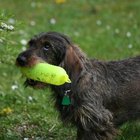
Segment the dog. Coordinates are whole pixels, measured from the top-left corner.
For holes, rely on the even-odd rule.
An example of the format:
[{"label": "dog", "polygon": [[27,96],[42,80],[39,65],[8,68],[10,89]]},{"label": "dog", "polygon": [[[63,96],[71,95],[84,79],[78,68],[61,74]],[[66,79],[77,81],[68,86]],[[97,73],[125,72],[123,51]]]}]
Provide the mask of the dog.
[{"label": "dog", "polygon": [[[123,60],[106,62],[95,59],[89,59],[81,50],[78,46],[74,45],[70,39],[65,35],[55,32],[49,32],[45,33],[41,33],[35,36],[28,42],[29,48],[23,52],[19,54],[16,60],[16,64],[20,67],[31,67],[38,63],[43,62],[59,66],[65,69],[71,79],[72,83],[66,83],[60,86],[51,85],[30,79],[25,80],[25,86],[31,86],[35,88],[41,88],[50,87],[56,100],[55,105],[60,113],[60,117],[64,123],[70,123],[74,125],[77,129],[77,140],[113,140],[117,136],[119,132],[117,127],[128,121],[138,120],[140,116],[140,56]],[[68,100],[69,102],[64,103],[63,100]]]}]

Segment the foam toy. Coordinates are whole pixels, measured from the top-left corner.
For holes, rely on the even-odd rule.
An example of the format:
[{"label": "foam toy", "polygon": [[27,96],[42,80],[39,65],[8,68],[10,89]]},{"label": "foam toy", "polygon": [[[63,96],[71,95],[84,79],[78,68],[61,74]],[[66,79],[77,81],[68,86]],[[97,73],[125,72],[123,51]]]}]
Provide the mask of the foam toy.
[{"label": "foam toy", "polygon": [[44,83],[48,83],[54,85],[61,85],[65,83],[71,83],[71,79],[70,81],[69,77],[66,72],[62,67],[57,66],[46,63],[39,63],[37,64],[32,67],[22,67],[20,68],[22,73],[23,73],[23,75],[30,79],[37,81],[43,82]]}]

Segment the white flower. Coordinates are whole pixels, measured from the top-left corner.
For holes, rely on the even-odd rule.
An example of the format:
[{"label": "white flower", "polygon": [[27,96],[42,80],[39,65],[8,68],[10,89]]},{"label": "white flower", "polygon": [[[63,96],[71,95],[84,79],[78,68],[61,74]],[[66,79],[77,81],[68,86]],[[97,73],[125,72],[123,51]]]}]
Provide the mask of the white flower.
[{"label": "white flower", "polygon": [[22,51],[25,51],[26,49],[26,47],[24,45],[22,48]]},{"label": "white flower", "polygon": [[55,18],[51,18],[50,21],[50,23],[54,25],[55,23],[56,25],[56,21]]},{"label": "white flower", "polygon": [[0,43],[3,43],[3,41],[4,40],[0,39]]},{"label": "white flower", "polygon": [[19,30],[19,34],[23,35],[25,32],[23,30]]},{"label": "white flower", "polygon": [[35,8],[36,7],[36,3],[34,2],[32,2],[31,5],[32,8]]},{"label": "white flower", "polygon": [[107,25],[106,28],[108,30],[110,30],[111,26],[110,28],[110,25]]},{"label": "white flower", "polygon": [[7,29],[10,30],[14,30],[14,26],[10,25],[9,25]]},{"label": "white flower", "polygon": [[117,34],[121,33],[120,32],[120,31],[117,27],[115,30],[116,35]]},{"label": "white flower", "polygon": [[24,138],[24,140],[29,140],[29,138]]},{"label": "white flower", "polygon": [[129,39],[131,36],[131,32],[127,32],[126,35]]},{"label": "white flower", "polygon": [[23,39],[19,41],[21,42],[20,43],[25,46],[26,44],[27,46],[27,40]]},{"label": "white flower", "polygon": [[80,35],[79,32],[75,31],[74,34],[75,36],[79,36]]},{"label": "white flower", "polygon": [[32,101],[33,99],[30,95],[28,98],[29,101]]},{"label": "white flower", "polygon": [[134,46],[131,44],[129,44],[128,47],[130,49]]},{"label": "white flower", "polygon": [[12,84],[11,89],[14,90],[18,89],[18,85],[13,85]]},{"label": "white flower", "polygon": [[10,31],[14,30],[14,26],[10,25],[8,25],[5,23],[1,22],[1,28],[3,29],[10,30]]},{"label": "white flower", "polygon": [[36,22],[34,21],[30,21],[30,25],[33,26],[37,25],[36,24]]},{"label": "white flower", "polygon": [[6,77],[8,75],[6,74],[8,73],[4,72],[1,74]]},{"label": "white flower", "polygon": [[11,24],[15,24],[15,19],[11,18],[9,18],[8,22]]},{"label": "white flower", "polygon": [[97,20],[96,23],[96,24],[100,26],[102,24],[101,20]]},{"label": "white flower", "polygon": [[6,24],[2,22],[1,23],[1,28],[7,28],[8,27],[7,24]]}]

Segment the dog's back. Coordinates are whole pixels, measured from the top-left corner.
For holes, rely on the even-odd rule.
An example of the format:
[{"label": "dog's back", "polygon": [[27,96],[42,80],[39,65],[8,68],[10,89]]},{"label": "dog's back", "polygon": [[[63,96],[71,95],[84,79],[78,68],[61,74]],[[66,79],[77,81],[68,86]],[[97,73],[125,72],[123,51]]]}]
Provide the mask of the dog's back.
[{"label": "dog's back", "polygon": [[104,100],[104,104],[112,113],[113,111],[114,120],[116,125],[119,125],[129,120],[136,119],[140,117],[140,56],[132,58],[131,58],[119,61],[101,62],[93,60],[92,61],[93,67],[98,70],[101,75],[97,77],[101,76],[103,78],[104,82],[101,80],[99,80],[99,84],[97,81],[97,85],[98,84],[102,85],[102,89],[106,89],[102,92],[102,96]]}]

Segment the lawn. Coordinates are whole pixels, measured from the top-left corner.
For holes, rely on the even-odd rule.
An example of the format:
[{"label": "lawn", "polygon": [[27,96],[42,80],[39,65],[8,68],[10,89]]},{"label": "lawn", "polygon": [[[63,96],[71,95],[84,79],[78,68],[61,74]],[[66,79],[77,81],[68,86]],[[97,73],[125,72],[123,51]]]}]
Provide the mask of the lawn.
[{"label": "lawn", "polygon": [[[140,54],[140,1],[138,0],[88,0],[38,0],[34,1],[30,0],[0,0],[0,140],[18,140],[22,139],[27,140],[30,138],[34,140],[74,140],[76,135],[76,130],[71,126],[66,127],[60,122],[58,113],[53,107],[54,100],[51,97],[51,93],[49,89],[36,91],[30,88],[24,88],[23,84],[25,79],[24,78],[16,67],[15,62],[16,56],[22,51],[26,49],[27,42],[32,36],[41,32],[54,31],[62,32],[70,37],[74,43],[78,44],[89,57],[105,60],[116,60],[135,56]],[[123,131],[117,140],[140,140],[140,122],[130,123],[124,125],[119,129]]]}]

